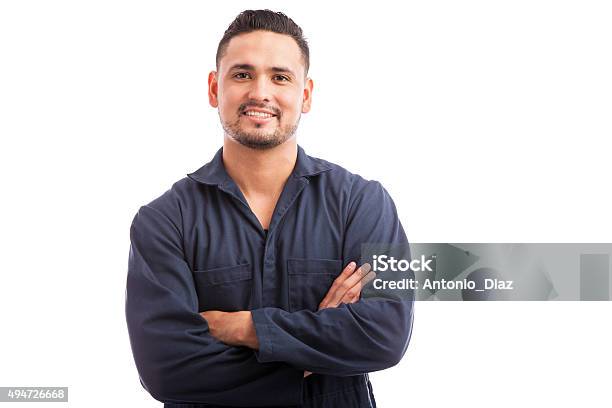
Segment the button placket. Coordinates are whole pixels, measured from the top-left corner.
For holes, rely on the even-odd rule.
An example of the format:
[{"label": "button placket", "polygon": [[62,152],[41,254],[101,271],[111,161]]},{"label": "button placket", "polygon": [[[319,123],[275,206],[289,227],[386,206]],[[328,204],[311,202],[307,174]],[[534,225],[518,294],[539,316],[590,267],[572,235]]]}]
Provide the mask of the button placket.
[{"label": "button placket", "polygon": [[274,213],[268,229],[263,257],[262,292],[262,300],[264,306],[276,303],[276,298],[279,294],[279,285],[285,284],[283,279],[279,279],[278,272],[276,268],[276,247],[274,242],[276,235],[276,229],[283,217],[294,203],[309,182],[305,177],[296,178],[291,175],[277,203],[277,208]]},{"label": "button placket", "polygon": [[262,301],[264,306],[274,304],[276,291],[277,288],[275,276],[274,253],[274,246],[272,240],[272,234],[270,229],[266,238],[263,256],[263,274],[262,289]]}]

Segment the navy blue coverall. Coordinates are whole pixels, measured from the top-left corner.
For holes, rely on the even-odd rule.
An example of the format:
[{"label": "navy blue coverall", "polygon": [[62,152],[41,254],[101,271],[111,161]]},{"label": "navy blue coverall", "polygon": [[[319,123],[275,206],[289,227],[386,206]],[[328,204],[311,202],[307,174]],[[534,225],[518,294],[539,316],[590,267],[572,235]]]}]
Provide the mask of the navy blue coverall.
[{"label": "navy blue coverall", "polygon": [[[168,407],[376,407],[367,373],[396,365],[405,353],[412,329],[413,302],[381,298],[363,299],[355,303],[317,311],[318,305],[343,267],[351,261],[359,262],[362,243],[408,243],[390,196],[378,182],[368,181],[332,163],[306,155],[299,146],[296,164],[283,189],[266,234],[240,190],[224,169],[221,148],[211,162],[176,183],[163,195],[139,209],[132,223],[126,298],[126,316],[133,354],[142,384],[149,393]],[[206,320],[198,313],[207,310],[235,311],[251,310],[260,350],[229,346],[210,336]],[[304,369],[315,373],[303,379]]]}]

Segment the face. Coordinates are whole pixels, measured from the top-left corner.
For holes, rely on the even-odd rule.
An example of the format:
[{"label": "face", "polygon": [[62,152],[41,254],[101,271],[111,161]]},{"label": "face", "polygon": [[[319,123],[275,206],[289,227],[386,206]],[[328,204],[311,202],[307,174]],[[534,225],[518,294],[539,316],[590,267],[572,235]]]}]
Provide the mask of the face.
[{"label": "face", "polygon": [[226,135],[245,146],[256,149],[268,149],[282,144],[293,136],[298,125],[301,114],[310,111],[313,84],[311,79],[305,77],[305,68],[299,45],[289,36],[266,31],[256,31],[233,37],[228,44],[225,55],[220,60],[218,70],[209,73],[209,103],[217,109]]}]

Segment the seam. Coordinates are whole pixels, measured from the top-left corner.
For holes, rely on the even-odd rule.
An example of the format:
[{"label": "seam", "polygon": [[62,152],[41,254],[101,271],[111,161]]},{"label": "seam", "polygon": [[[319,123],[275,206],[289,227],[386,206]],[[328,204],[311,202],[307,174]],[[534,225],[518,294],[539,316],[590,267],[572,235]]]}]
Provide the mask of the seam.
[{"label": "seam", "polygon": [[160,215],[164,218],[168,220],[173,227],[175,228],[178,233],[180,237],[182,242],[184,238],[183,234],[181,230],[172,220],[172,219],[165,214],[153,207],[149,205],[145,205],[140,208],[147,208]]}]

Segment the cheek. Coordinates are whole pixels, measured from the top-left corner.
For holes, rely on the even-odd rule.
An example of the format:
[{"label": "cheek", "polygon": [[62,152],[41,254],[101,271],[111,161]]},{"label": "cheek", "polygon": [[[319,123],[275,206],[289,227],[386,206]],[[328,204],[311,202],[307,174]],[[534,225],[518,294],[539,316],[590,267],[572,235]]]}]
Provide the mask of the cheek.
[{"label": "cheek", "polygon": [[292,93],[288,93],[279,97],[278,100],[281,108],[286,116],[297,117],[301,112],[303,101],[300,94]]},{"label": "cheek", "polygon": [[222,117],[235,116],[237,112],[240,105],[240,101],[229,98],[226,96],[219,99],[219,112]]},{"label": "cheek", "polygon": [[222,113],[225,112],[230,113],[235,112],[238,108],[243,99],[240,90],[235,87],[228,86],[219,89],[218,97],[219,107]]}]

